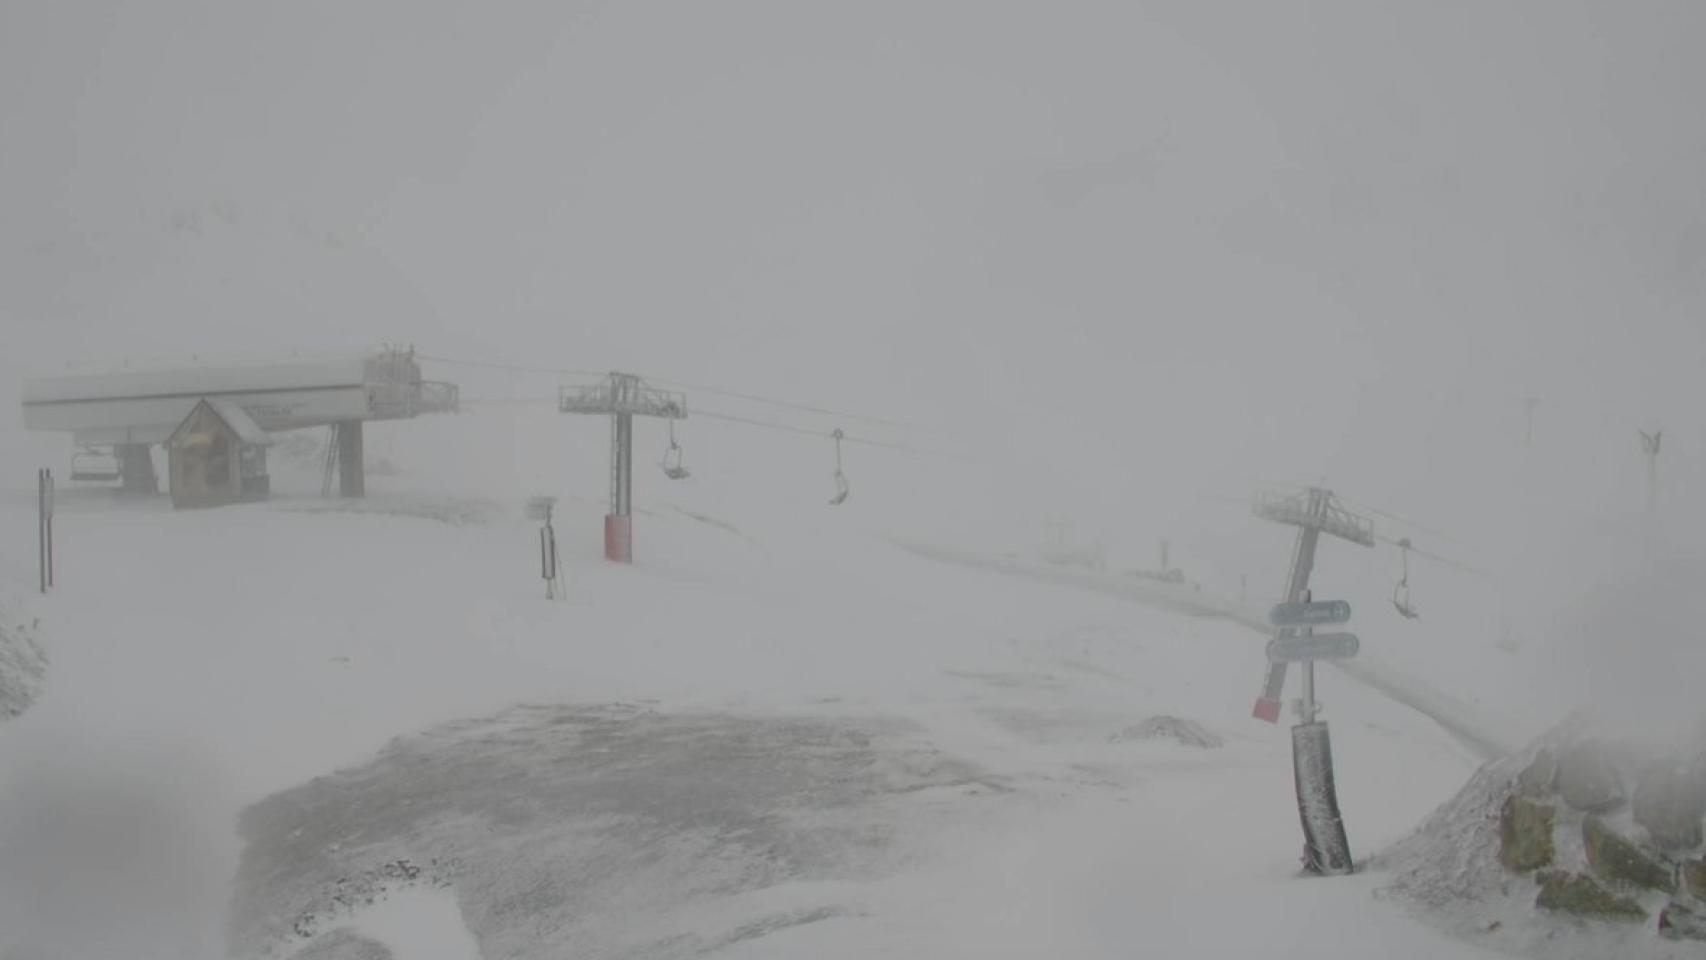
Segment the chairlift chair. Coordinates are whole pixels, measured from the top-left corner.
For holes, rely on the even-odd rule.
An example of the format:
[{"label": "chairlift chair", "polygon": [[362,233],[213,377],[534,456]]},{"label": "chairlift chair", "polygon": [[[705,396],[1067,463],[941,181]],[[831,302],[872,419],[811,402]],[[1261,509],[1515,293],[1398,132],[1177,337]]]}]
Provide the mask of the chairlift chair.
[{"label": "chairlift chair", "polygon": [[850,494],[850,488],[843,471],[842,462],[841,443],[845,433],[838,427],[832,432],[831,436],[835,443],[836,466],[834,477],[836,488],[836,494],[829,500],[829,505],[841,505],[847,500]]},{"label": "chairlift chair", "polygon": [[117,456],[110,451],[105,452],[89,447],[84,447],[72,455],[70,479],[76,482],[111,482],[121,479],[122,473]]},{"label": "chairlift chair", "polygon": [[1402,538],[1396,543],[1401,552],[1402,574],[1393,591],[1392,602],[1398,613],[1406,619],[1412,620],[1419,619],[1419,614],[1411,602],[1408,578],[1408,555],[1412,545],[1408,538]]},{"label": "chairlift chair", "polygon": [[669,445],[660,461],[660,467],[668,478],[672,480],[680,480],[688,478],[691,474],[690,470],[684,466],[682,449],[677,442],[674,433],[673,426],[674,422],[672,418],[668,421],[669,437]]}]

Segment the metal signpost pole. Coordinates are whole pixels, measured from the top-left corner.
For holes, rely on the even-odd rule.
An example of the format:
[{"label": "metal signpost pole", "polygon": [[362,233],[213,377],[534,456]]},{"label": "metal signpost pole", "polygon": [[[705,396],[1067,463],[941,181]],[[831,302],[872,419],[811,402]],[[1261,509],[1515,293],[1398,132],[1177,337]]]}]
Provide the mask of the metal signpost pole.
[{"label": "metal signpost pole", "polygon": [[1350,605],[1342,601],[1312,602],[1309,581],[1322,531],[1369,548],[1375,542],[1371,523],[1343,509],[1328,490],[1311,487],[1302,495],[1258,498],[1253,507],[1258,517],[1299,527],[1285,601],[1274,608],[1269,618],[1277,631],[1268,646],[1268,673],[1253,714],[1270,722],[1277,722],[1287,666],[1294,661],[1302,665],[1302,696],[1298,703],[1299,723],[1292,728],[1294,775],[1300,818],[1305,838],[1303,857],[1306,870],[1316,874],[1350,873],[1354,867],[1336,795],[1328,727],[1318,720],[1319,708],[1314,689],[1314,660],[1355,656],[1358,640],[1350,634],[1314,634],[1315,626],[1348,622]]},{"label": "metal signpost pole", "polygon": [[[1315,663],[1313,659],[1303,661],[1301,684],[1301,700],[1299,714],[1299,721],[1304,724],[1314,724],[1317,713],[1314,692],[1314,669]],[[1312,634],[1312,630],[1305,628],[1303,635],[1307,637]]]},{"label": "metal signpost pole", "polygon": [[[1313,568],[1319,540],[1320,529],[1319,525],[1301,524],[1299,530],[1285,600],[1289,603],[1304,602]],[[1282,663],[1270,663],[1262,693],[1256,704],[1255,715],[1269,722],[1277,722],[1288,665]],[[1315,498],[1311,495],[1307,516],[1315,516]]]}]

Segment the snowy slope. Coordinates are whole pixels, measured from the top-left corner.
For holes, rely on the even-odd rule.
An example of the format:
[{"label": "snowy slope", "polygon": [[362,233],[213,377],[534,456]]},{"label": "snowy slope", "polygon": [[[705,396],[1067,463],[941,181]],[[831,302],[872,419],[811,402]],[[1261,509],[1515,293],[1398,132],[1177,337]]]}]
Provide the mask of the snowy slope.
[{"label": "snowy slope", "polygon": [[[1261,667],[1261,637],[1241,626],[929,561],[867,532],[872,516],[824,508],[816,494],[742,504],[743,483],[643,481],[634,568],[598,559],[600,444],[564,467],[560,528],[570,599],[547,603],[536,575],[534,526],[519,517],[519,495],[477,496],[478,478],[448,472],[470,458],[453,440],[478,426],[500,432],[512,413],[491,412],[409,425],[390,444],[400,475],[372,478],[373,497],[358,505],[319,502],[308,470],[271,503],[185,514],[88,495],[63,498],[61,590],[29,604],[55,663],[47,695],[0,736],[0,848],[6,855],[6,934],[24,955],[214,956],[225,930],[244,955],[311,945],[286,930],[338,881],[398,859],[456,861],[443,880],[486,956],[671,955],[706,948],[720,955],[1126,955],[1138,941],[1178,956],[1268,951],[1290,956],[1472,954],[1371,898],[1376,878],[1300,881],[1287,732],[1247,719]],[[545,818],[520,813],[593,769],[573,738],[511,738],[518,778],[469,776],[451,817],[432,812],[448,790],[410,794],[396,758],[419,754],[449,770],[490,757],[486,739],[517,728],[517,703],[546,711],[626,711],[637,719],[625,742],[647,743],[646,724],[757,738],[779,759],[752,767],[715,810],[744,810],[815,852],[751,870],[752,839],[708,826],[691,800],[629,812],[572,806]],[[1461,783],[1479,761],[1429,719],[1333,674],[1323,674],[1353,845],[1362,857],[1398,838]],[[602,789],[691,798],[715,769],[640,752]],[[1218,750],[1123,735],[1154,715],[1185,717],[1226,741]],[[911,753],[933,757],[920,784],[836,792]],[[869,742],[848,760],[825,754],[819,789],[791,779],[814,737]],[[572,891],[598,908],[566,917],[552,901],[529,907],[510,870],[525,862],[540,888]],[[264,826],[295,808],[326,842],[300,845]],[[367,924],[359,903],[303,927],[308,934]],[[238,811],[277,793],[244,822],[250,857],[239,874]],[[18,498],[0,516],[10,536],[34,521]],[[604,869],[576,868],[577,852],[602,851]]]}]

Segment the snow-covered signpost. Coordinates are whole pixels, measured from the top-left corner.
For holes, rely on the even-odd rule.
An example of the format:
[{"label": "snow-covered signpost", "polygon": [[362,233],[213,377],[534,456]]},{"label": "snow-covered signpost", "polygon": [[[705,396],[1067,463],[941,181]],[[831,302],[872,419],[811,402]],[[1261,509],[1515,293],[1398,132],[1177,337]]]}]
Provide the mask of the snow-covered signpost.
[{"label": "snow-covered signpost", "polygon": [[1315,634],[1310,633],[1297,636],[1278,636],[1268,644],[1267,653],[1271,662],[1302,662],[1307,664],[1317,660],[1348,659],[1355,656],[1360,648],[1360,641],[1355,635],[1347,633],[1335,633]]},{"label": "snow-covered signpost", "polygon": [[540,562],[541,576],[547,585],[546,599],[555,599],[560,595],[567,595],[561,584],[558,553],[552,517],[556,498],[546,496],[532,497],[528,502],[527,511],[529,518],[543,521],[540,531]]},{"label": "snow-covered signpost", "polygon": [[1267,649],[1269,664],[1264,688],[1255,705],[1254,716],[1276,723],[1288,665],[1294,661],[1302,664],[1302,697],[1299,703],[1299,723],[1293,727],[1294,771],[1301,823],[1305,835],[1304,864],[1312,874],[1350,873],[1354,866],[1336,796],[1328,726],[1316,719],[1319,708],[1314,695],[1314,660],[1354,657],[1361,643],[1349,633],[1313,634],[1313,627],[1347,623],[1352,611],[1345,601],[1312,602],[1309,581],[1321,532],[1367,547],[1375,545],[1372,523],[1343,509],[1328,489],[1310,488],[1300,495],[1257,497],[1253,512],[1259,517],[1299,528],[1286,597],[1269,615],[1276,632]]}]

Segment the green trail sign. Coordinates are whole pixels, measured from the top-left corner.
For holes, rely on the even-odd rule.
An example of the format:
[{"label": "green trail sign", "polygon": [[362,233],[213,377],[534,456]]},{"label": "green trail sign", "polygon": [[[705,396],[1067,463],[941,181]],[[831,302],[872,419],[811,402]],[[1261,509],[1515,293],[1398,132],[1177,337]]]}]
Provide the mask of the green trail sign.
[{"label": "green trail sign", "polygon": [[1283,603],[1274,606],[1270,612],[1270,623],[1276,627],[1294,627],[1339,624],[1347,622],[1351,616],[1351,605],[1345,601],[1324,601],[1318,602]]},{"label": "green trail sign", "polygon": [[1360,649],[1360,641],[1355,635],[1347,633],[1327,633],[1308,635],[1297,635],[1283,634],[1273,639],[1267,646],[1268,658],[1273,662],[1293,662],[1348,659],[1356,656]]}]

